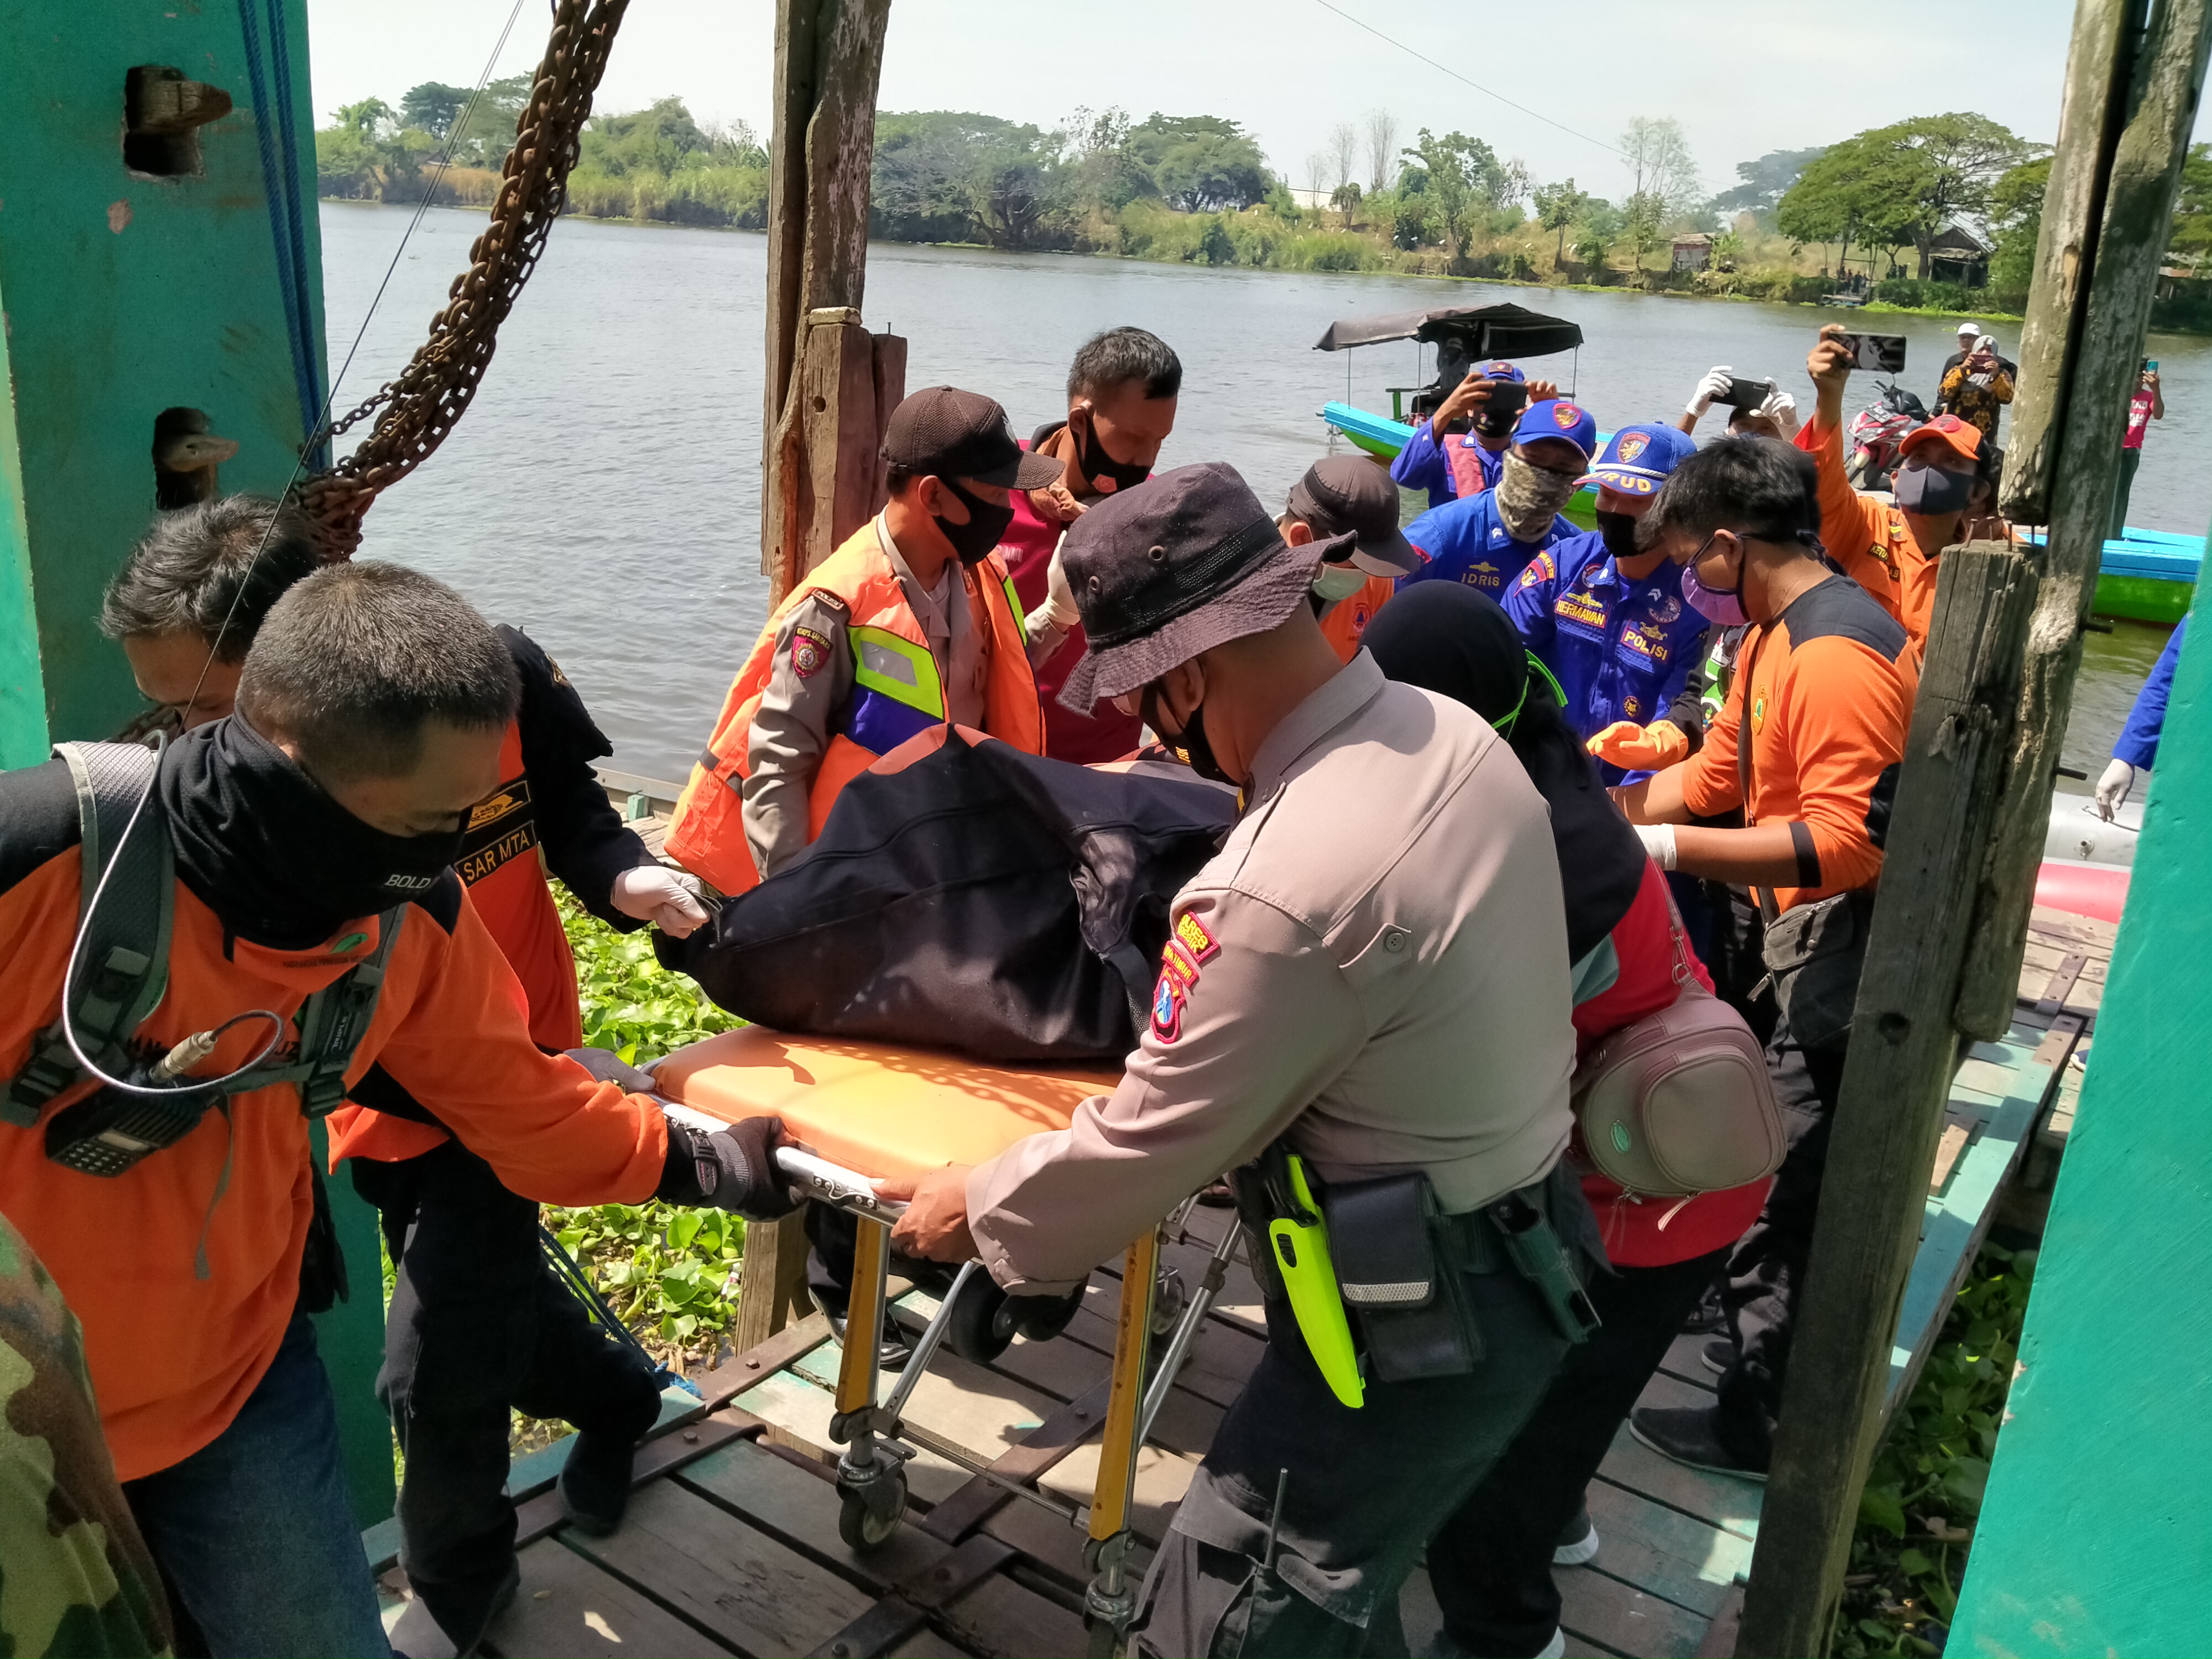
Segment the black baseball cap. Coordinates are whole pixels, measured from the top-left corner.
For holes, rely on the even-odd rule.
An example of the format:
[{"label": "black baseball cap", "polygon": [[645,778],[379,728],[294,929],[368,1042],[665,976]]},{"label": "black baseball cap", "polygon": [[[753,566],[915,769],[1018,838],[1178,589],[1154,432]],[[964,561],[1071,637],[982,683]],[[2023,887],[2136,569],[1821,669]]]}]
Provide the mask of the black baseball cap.
[{"label": "black baseball cap", "polygon": [[1060,701],[1069,709],[1087,713],[1097,701],[1137,690],[1215,646],[1274,628],[1308,600],[1315,569],[1322,558],[1351,544],[1350,533],[1293,548],[1242,477],[1226,464],[1209,463],[1176,468],[1103,499],[1068,527],[1061,556],[1086,635],[1086,652],[1062,686]]},{"label": "black baseball cap", "polygon": [[967,478],[981,483],[1026,489],[1042,489],[1060,480],[1063,469],[1059,460],[1023,450],[1012,436],[1004,407],[987,396],[949,386],[923,389],[907,397],[894,410],[886,427],[881,452],[885,461],[911,475]]},{"label": "black baseball cap", "polygon": [[1400,531],[1401,502],[1397,486],[1383,468],[1362,456],[1344,455],[1324,459],[1310,467],[1289,492],[1288,512],[1311,528],[1318,540],[1339,538],[1348,533],[1356,537],[1347,561],[1372,576],[1395,578],[1416,572],[1423,562]]}]

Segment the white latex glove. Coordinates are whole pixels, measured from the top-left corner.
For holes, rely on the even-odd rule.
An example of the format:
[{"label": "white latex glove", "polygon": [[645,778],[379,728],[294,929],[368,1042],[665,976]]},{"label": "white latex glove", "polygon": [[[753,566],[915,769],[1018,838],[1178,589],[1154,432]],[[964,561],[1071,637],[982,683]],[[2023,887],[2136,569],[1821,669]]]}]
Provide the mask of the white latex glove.
[{"label": "white latex glove", "polygon": [[708,919],[695,879],[654,863],[624,870],[614,878],[609,898],[612,906],[627,915],[652,922],[672,938],[684,939]]},{"label": "white latex glove", "polygon": [[1066,536],[1064,532],[1056,543],[1048,567],[1048,592],[1044,609],[1050,624],[1066,633],[1078,625],[1081,619],[1065,568],[1063,557]]},{"label": "white latex glove", "polygon": [[1729,391],[1733,382],[1732,370],[1728,365],[1712,367],[1700,381],[1692,399],[1686,406],[1686,413],[1700,418],[1710,408],[1712,403]]},{"label": "white latex glove", "polygon": [[2096,784],[2094,795],[2096,809],[2101,817],[2107,822],[2114,820],[2118,811],[2127,799],[2136,775],[2136,768],[2124,760],[2115,758],[2111,761]]},{"label": "white latex glove", "polygon": [[1775,421],[1785,441],[1793,439],[1802,425],[1793,395],[1778,386],[1763,402],[1756,412]]},{"label": "white latex glove", "polygon": [[1677,854],[1674,828],[1672,824],[1632,825],[1647,853],[1661,870],[1669,872],[1675,870]]}]

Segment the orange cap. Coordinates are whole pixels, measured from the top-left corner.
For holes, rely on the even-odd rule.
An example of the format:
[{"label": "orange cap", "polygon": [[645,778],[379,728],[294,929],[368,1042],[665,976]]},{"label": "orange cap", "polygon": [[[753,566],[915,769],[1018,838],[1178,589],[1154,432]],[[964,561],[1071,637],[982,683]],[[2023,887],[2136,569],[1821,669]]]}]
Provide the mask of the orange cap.
[{"label": "orange cap", "polygon": [[1899,445],[1899,455],[1912,453],[1917,449],[1941,444],[1968,461],[1977,461],[1983,436],[1978,428],[1952,415],[1942,413],[1908,433]]}]

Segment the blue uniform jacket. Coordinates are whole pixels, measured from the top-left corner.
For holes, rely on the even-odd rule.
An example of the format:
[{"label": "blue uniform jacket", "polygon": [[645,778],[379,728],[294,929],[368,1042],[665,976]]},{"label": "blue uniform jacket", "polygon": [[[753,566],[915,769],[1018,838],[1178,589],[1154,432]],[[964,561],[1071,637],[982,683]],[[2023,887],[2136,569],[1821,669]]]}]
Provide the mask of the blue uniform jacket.
[{"label": "blue uniform jacket", "polygon": [[1431,511],[1457,498],[1457,487],[1445,447],[1460,445],[1470,452],[1480,468],[1486,489],[1494,489],[1502,466],[1503,453],[1493,453],[1474,441],[1472,433],[1449,434],[1441,445],[1433,436],[1431,423],[1425,419],[1416,422],[1413,437],[1393,460],[1389,469],[1391,478],[1405,489],[1425,489]]},{"label": "blue uniform jacket", "polygon": [[[1680,568],[1667,561],[1632,584],[1622,576],[1598,532],[1581,532],[1557,543],[1530,562],[1509,590],[1503,605],[1532,651],[1554,674],[1567,698],[1566,717],[1585,739],[1620,720],[1647,724],[1662,717],[1681,690],[1709,624],[1680,599]],[[1631,775],[1601,762],[1609,784]]]},{"label": "blue uniform jacket", "polygon": [[1509,586],[1540,552],[1559,542],[1587,533],[1562,516],[1556,516],[1541,543],[1515,541],[1498,515],[1495,492],[1487,490],[1472,498],[1450,501],[1419,516],[1404,528],[1405,538],[1430,560],[1419,570],[1399,580],[1399,588],[1423,580],[1440,580],[1462,581],[1503,604]]},{"label": "blue uniform jacket", "polygon": [[2176,665],[2188,624],[2186,617],[2175,628],[2134,703],[2128,720],[2112,752],[2114,757],[2142,770],[2154,769]]}]

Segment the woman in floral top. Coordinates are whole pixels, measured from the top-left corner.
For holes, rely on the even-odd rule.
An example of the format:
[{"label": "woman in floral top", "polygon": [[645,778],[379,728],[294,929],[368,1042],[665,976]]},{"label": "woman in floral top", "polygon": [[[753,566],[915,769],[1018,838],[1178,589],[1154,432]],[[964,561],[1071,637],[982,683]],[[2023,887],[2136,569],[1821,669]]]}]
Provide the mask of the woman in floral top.
[{"label": "woman in floral top", "polygon": [[1946,373],[1939,393],[1939,410],[1954,414],[1977,428],[1994,443],[2002,406],[2013,401],[2014,380],[1997,358],[1991,336],[1980,335],[1966,359]]}]

